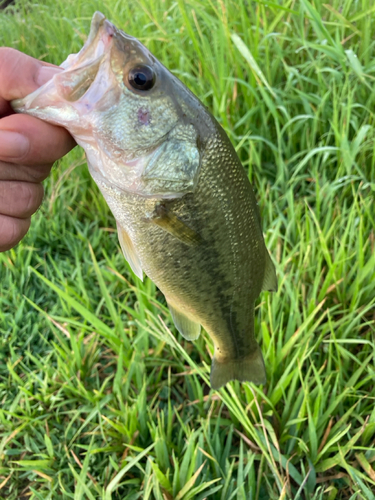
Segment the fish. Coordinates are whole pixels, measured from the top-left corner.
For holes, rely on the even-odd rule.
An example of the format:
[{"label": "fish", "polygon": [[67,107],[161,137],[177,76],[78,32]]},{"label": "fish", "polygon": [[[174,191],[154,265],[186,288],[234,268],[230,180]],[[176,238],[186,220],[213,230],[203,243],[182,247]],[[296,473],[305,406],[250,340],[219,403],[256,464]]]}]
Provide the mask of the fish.
[{"label": "fish", "polygon": [[92,18],[89,36],[79,52],[68,56],[52,79],[28,96],[11,102],[15,111],[28,114],[67,129],[85,151],[89,170],[116,219],[120,247],[134,274],[142,280],[144,273],[153,280],[164,295],[176,328],[186,340],[193,341],[199,338],[202,326],[212,339],[214,347],[210,378],[211,389],[217,389],[233,379],[261,384],[266,383],[266,372],[262,353],[254,335],[254,304],[262,290],[277,291],[277,281],[275,267],[265,245],[258,206],[246,172],[224,130],[201,101],[138,40],[117,28],[99,11]]}]

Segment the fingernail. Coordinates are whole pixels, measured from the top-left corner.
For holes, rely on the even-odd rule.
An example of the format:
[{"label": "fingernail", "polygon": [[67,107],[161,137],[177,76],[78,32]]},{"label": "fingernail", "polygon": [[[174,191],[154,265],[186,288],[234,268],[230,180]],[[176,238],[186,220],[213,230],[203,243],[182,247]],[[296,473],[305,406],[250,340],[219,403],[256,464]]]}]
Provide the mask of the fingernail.
[{"label": "fingernail", "polygon": [[7,159],[16,158],[20,158],[26,155],[29,149],[30,144],[28,138],[18,133],[4,130],[0,130],[0,158]]},{"label": "fingernail", "polygon": [[36,78],[36,83],[40,86],[41,86],[51,79],[54,75],[62,71],[62,68],[50,66],[41,66],[41,67]]}]

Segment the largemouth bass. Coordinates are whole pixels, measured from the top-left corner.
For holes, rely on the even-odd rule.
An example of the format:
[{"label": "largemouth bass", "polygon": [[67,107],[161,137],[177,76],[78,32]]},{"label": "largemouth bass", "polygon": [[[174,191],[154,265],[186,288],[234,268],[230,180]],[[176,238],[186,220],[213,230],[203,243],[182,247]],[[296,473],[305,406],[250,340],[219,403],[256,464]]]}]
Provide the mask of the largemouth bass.
[{"label": "largemouth bass", "polygon": [[63,70],[35,92],[11,104],[16,111],[26,113],[66,128],[85,150],[90,172],[105,198],[117,222],[119,240],[125,257],[136,275],[142,280],[144,271],[164,294],[176,327],[187,340],[194,340],[200,335],[201,324],[213,340],[215,348],[211,371],[211,385],[215,390],[232,379],[264,384],[266,377],[262,354],[254,336],[254,302],[262,290],[277,290],[275,269],[264,243],[258,207],[248,178],[231,143],[222,128],[202,103],[137,40],[118,29],[97,11],[93,17],[89,37],[79,53],[70,55],[61,66]]}]

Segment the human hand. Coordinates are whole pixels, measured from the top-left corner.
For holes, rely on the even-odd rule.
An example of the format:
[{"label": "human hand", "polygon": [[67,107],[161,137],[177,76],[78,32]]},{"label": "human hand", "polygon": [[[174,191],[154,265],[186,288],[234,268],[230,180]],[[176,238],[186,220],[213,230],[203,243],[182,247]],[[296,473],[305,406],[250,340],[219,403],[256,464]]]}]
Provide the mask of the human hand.
[{"label": "human hand", "polygon": [[32,214],[36,211],[42,202],[44,191],[41,183],[48,175],[54,162],[63,156],[75,146],[74,140],[65,129],[47,123],[28,115],[14,114],[9,101],[23,97],[35,90],[51,78],[59,69],[55,66],[37,60],[11,48],[0,47],[0,251],[6,251],[13,247],[22,239],[29,229]]}]

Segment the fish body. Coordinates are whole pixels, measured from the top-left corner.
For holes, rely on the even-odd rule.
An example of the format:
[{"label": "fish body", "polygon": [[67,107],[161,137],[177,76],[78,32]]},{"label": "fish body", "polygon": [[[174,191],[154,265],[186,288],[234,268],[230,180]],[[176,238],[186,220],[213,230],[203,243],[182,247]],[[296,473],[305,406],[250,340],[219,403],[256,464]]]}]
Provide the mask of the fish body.
[{"label": "fish body", "polygon": [[251,185],[232,145],[222,128],[200,101],[137,40],[119,30],[100,13],[95,13],[87,42],[77,55],[71,55],[62,65],[63,71],[34,93],[13,103],[15,109],[65,127],[85,150],[91,174],[99,187],[116,219],[120,243],[125,256],[136,275],[142,279],[144,271],[164,293],[176,327],[186,339],[193,340],[198,338],[201,324],[214,341],[215,349],[211,372],[211,386],[216,389],[233,379],[264,383],[266,378],[262,354],[254,336],[254,304],[261,290],[277,290],[275,270],[264,243],[258,209]]}]

